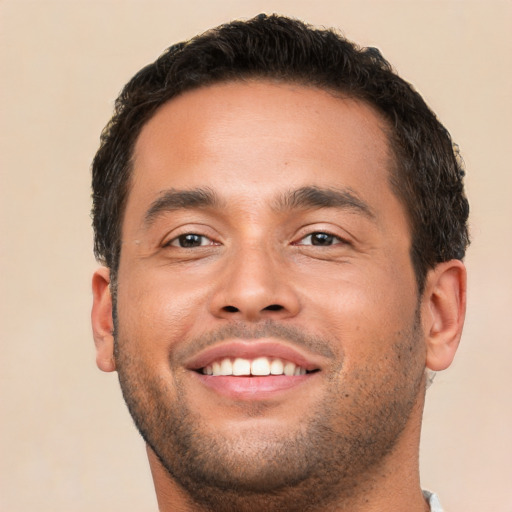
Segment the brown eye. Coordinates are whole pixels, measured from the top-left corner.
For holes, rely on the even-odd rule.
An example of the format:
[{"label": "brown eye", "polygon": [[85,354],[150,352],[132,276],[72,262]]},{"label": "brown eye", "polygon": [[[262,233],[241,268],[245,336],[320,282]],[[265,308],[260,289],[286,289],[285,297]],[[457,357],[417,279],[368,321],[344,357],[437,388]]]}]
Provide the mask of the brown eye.
[{"label": "brown eye", "polygon": [[344,242],[340,238],[334,235],[328,233],[322,232],[314,232],[301,239],[299,243],[301,245],[326,246],[330,246]]},{"label": "brown eye", "polygon": [[192,233],[188,233],[179,236],[172,240],[168,245],[184,248],[191,248],[209,245],[212,245],[212,241],[208,238],[202,235]]}]

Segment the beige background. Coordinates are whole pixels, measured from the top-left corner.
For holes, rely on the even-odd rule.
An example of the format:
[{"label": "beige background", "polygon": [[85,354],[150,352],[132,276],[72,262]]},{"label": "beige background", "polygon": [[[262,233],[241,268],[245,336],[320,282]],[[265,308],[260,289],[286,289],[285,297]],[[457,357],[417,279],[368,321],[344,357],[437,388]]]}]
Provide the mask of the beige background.
[{"label": "beige background", "polygon": [[473,242],[467,261],[470,274],[468,320],[459,354],[453,367],[439,376],[428,394],[421,453],[422,485],[437,491],[448,511],[512,512],[512,272],[512,171],[510,166],[512,103],[512,1],[360,1],[320,0],[316,2],[276,0],[232,1],[48,1],[0,0],[0,124],[0,210],[1,331],[0,336],[0,511],[34,511],[156,511],[156,505],[143,445],[122,402],[115,374],[102,374],[96,369],[88,316],[91,302],[90,277],[95,265],[91,250],[89,165],[119,89],[134,73],[172,43],[235,17],[248,17],[264,11],[290,14],[313,23],[338,27],[361,44],[378,46],[403,76],[415,84],[460,144],[468,171],[467,187],[472,207],[471,227]]}]

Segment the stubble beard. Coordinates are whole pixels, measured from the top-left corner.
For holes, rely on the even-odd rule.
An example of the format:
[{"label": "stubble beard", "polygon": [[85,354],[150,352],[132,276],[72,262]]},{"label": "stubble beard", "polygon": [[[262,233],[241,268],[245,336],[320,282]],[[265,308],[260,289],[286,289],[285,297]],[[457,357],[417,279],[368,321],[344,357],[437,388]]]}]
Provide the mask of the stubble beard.
[{"label": "stubble beard", "polygon": [[[149,374],[123,347],[127,340],[116,335],[116,363],[123,395],[136,426],[174,482],[183,488],[199,510],[220,511],[297,511],[330,510],[333,503],[352,500],[372,478],[397,443],[410,417],[422,387],[423,370],[418,357],[418,347],[422,342],[418,312],[413,324],[407,333],[399,333],[393,353],[388,355],[385,382],[372,380],[371,369],[363,368],[347,386],[345,379],[337,377],[343,365],[331,368],[329,389],[306,418],[299,418],[295,430],[274,434],[256,429],[226,438],[209,428],[208,419],[189,407],[186,392],[180,381],[173,375],[174,399],[171,405],[169,398],[169,383]],[[251,416],[265,416],[267,407],[259,403],[250,410]]]}]

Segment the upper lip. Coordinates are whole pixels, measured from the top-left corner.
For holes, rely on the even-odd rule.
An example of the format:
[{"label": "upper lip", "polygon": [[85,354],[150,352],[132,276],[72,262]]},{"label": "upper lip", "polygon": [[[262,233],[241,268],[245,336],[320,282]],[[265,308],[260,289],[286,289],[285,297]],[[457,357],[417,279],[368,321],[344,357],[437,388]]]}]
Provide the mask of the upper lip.
[{"label": "upper lip", "polygon": [[306,352],[302,349],[280,341],[257,339],[259,340],[230,340],[219,343],[200,352],[189,359],[185,365],[189,370],[198,370],[207,366],[218,360],[226,358],[237,358],[254,359],[259,357],[278,358],[291,362],[309,371],[320,370],[323,357]]}]

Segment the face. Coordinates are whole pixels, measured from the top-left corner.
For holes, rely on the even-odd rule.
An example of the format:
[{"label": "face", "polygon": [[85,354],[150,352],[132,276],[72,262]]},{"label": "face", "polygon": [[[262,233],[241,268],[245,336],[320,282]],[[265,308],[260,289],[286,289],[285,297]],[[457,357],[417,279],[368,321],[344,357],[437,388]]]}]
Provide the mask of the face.
[{"label": "face", "polygon": [[411,235],[404,209],[389,187],[389,174],[393,164],[382,119],[369,107],[352,99],[341,99],[313,88],[262,82],[221,84],[186,93],[163,106],[143,129],[135,146],[133,176],[124,219],[117,292],[116,362],[125,399],[141,433],[174,480],[198,500],[207,501],[228,483],[247,495],[292,488],[306,496],[328,497],[330,492],[348,492],[356,478],[381,464],[397,447],[418,403],[425,364],[425,348],[419,320],[416,282],[410,258]]}]

